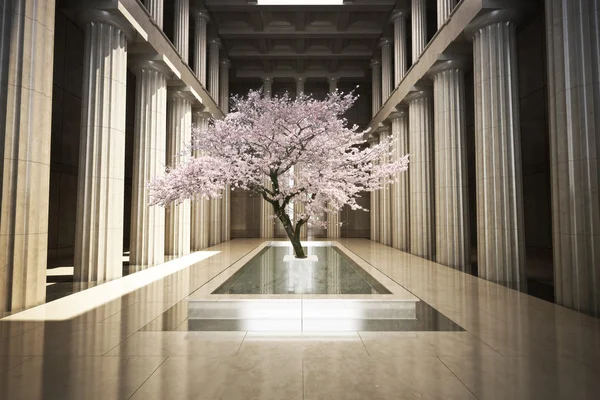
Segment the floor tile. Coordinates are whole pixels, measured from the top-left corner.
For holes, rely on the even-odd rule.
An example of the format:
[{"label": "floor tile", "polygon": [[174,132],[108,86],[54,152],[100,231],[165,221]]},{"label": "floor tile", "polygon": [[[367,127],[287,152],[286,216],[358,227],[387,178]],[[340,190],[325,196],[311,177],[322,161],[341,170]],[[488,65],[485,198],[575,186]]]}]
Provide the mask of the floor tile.
[{"label": "floor tile", "polygon": [[162,332],[142,331],[135,334],[118,346],[109,352],[107,356],[186,356],[219,357],[234,356],[238,351],[246,332]]},{"label": "floor tile", "polygon": [[93,400],[128,399],[159,366],[166,359],[162,357],[126,358],[112,357],[36,357],[0,375],[0,399],[21,400],[52,399],[61,400],[77,399]]},{"label": "floor tile", "polygon": [[191,399],[270,400],[298,400],[302,399],[302,359],[289,359],[285,357],[265,356],[260,357],[254,356],[244,356],[220,358],[170,357],[135,394],[132,399],[136,400],[167,399]]},{"label": "floor tile", "polygon": [[397,400],[421,398],[426,399],[458,399],[463,400],[476,399],[469,391],[443,364],[437,357],[408,357],[404,358],[384,357],[305,357],[304,362],[304,387],[306,400],[327,399],[339,399],[350,400],[355,399],[384,400],[393,399]]},{"label": "floor tile", "polygon": [[538,399],[542,400],[567,399],[591,399],[596,398],[600,392],[600,383],[597,372],[589,369],[576,359],[569,357],[559,357],[554,360],[516,357],[489,357],[469,358],[441,357],[442,362],[480,399],[500,400],[498,399],[523,400]]}]

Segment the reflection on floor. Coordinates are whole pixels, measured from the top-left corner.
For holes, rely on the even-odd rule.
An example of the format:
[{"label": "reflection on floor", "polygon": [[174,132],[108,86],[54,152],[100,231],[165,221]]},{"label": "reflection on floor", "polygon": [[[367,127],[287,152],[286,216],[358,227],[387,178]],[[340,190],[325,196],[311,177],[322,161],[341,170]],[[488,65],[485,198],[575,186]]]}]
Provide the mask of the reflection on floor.
[{"label": "reflection on floor", "polygon": [[180,399],[393,399],[416,398],[443,399],[594,399],[600,391],[600,321],[544,301],[366,240],[341,239],[342,244],[464,330],[412,331],[300,332],[277,333],[231,330],[223,331],[191,331],[185,322],[185,313],[177,312],[189,294],[204,285],[238,259],[260,244],[261,240],[233,240],[210,249],[221,252],[87,312],[64,321],[19,320],[0,320],[0,399]]}]

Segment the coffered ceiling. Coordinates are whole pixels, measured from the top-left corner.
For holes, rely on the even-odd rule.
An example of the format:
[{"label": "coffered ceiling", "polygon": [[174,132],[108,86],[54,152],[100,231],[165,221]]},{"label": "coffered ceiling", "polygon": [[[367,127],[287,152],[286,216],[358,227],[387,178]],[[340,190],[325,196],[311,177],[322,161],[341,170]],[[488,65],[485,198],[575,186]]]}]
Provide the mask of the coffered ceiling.
[{"label": "coffered ceiling", "polygon": [[206,0],[205,5],[212,19],[211,25],[223,42],[224,50],[232,62],[232,78],[247,78],[269,76],[281,78],[292,78],[296,76],[317,77],[337,76],[357,79],[369,77],[369,62],[383,34],[389,35],[391,31],[390,15],[398,0],[350,0],[339,6],[267,6],[254,4],[253,0]]}]

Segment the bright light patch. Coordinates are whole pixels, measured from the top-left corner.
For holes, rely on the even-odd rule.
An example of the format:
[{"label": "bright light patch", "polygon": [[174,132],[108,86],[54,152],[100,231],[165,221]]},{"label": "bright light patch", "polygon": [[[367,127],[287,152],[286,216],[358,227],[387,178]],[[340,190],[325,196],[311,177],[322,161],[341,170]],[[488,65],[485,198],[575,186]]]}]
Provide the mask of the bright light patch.
[{"label": "bright light patch", "polygon": [[343,0],[257,0],[257,5],[343,5]]}]

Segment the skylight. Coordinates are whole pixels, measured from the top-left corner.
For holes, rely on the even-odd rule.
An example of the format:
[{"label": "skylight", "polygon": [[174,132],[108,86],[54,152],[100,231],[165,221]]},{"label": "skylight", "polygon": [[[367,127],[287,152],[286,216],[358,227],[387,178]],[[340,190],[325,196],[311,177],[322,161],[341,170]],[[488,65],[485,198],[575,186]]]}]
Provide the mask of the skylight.
[{"label": "skylight", "polygon": [[257,5],[343,5],[343,0],[257,0]]}]

